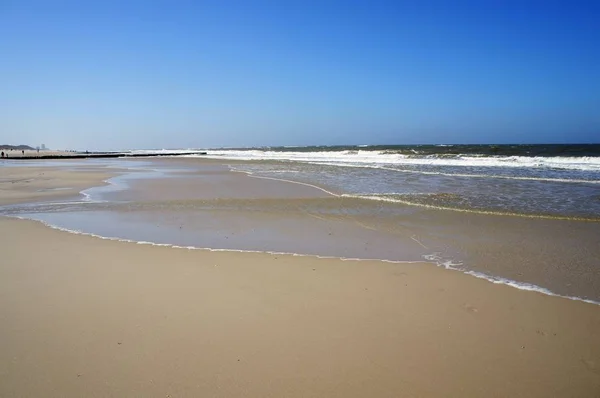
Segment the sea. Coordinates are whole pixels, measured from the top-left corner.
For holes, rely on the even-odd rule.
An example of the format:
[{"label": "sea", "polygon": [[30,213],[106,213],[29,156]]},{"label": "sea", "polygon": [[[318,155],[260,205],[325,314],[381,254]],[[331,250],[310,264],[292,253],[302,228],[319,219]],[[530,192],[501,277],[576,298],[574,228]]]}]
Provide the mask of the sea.
[{"label": "sea", "polygon": [[[108,185],[84,190],[78,199],[53,203],[36,203],[0,207],[0,214],[37,220],[56,228],[112,239],[199,249],[256,251],[337,257],[356,260],[373,259],[396,262],[425,261],[498,284],[600,304],[600,144],[498,145],[376,145],[134,150],[135,154],[178,153],[175,159],[149,158],[47,162],[43,164],[68,168],[97,167],[113,170],[118,174],[107,181]],[[313,198],[294,199],[270,196],[274,191],[248,199],[218,197],[221,193],[202,192],[217,186],[224,173],[236,173],[267,181],[292,183],[319,193]],[[143,188],[144,182],[176,178],[180,183],[161,193]],[[14,165],[43,165],[33,160]],[[193,154],[202,150],[206,155]]]},{"label": "sea", "polygon": [[600,144],[500,145],[385,145],[274,147],[208,150],[208,157],[249,162],[244,164],[236,164],[235,169],[258,175],[299,181],[324,187],[340,195],[350,195],[370,200],[386,201],[458,211],[506,214],[523,216],[591,220],[600,221]]}]

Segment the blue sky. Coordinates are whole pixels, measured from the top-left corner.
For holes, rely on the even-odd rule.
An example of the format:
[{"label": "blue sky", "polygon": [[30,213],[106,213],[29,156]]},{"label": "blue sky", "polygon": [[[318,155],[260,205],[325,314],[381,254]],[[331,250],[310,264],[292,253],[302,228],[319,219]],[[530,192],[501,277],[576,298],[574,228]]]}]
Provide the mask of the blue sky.
[{"label": "blue sky", "polygon": [[35,2],[0,0],[0,143],[46,145],[53,148],[102,149],[286,145],[460,143],[600,142],[600,2],[594,1],[360,1],[241,1]]}]

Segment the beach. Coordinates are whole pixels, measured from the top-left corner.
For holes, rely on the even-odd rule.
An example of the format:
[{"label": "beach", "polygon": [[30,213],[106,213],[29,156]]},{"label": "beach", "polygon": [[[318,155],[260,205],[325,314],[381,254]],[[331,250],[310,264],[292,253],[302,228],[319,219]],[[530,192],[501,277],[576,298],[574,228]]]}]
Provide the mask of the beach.
[{"label": "beach", "polygon": [[[5,215],[31,219],[0,218],[0,345],[3,359],[0,369],[0,395],[8,397],[47,396],[105,396],[438,397],[512,396],[517,397],[597,397],[600,393],[600,307],[595,304],[517,288],[441,267],[422,258],[423,249],[436,243],[422,230],[427,223],[452,227],[449,216],[438,216],[438,209],[416,214],[413,208],[392,208],[409,220],[392,230],[388,205],[377,205],[381,221],[367,211],[374,203],[355,198],[331,197],[326,187],[261,178],[230,170],[229,163],[217,160],[173,159],[148,164],[132,160],[115,163],[76,162],[68,164],[2,168],[0,182],[0,201]],[[511,231],[524,225],[542,230],[547,225],[513,218],[492,225],[499,230]],[[477,215],[466,215],[471,233],[490,230],[492,224]],[[565,226],[587,237],[596,224],[584,223]],[[574,280],[576,294],[593,293],[595,285]],[[34,216],[13,205],[41,203]],[[538,266],[524,269],[535,281],[542,272]],[[203,249],[191,244],[191,238],[216,250]],[[478,244],[487,251],[492,244],[482,239]],[[368,209],[355,215],[354,207]],[[35,219],[64,230],[53,229]]]},{"label": "beach", "polygon": [[56,200],[79,196],[79,191],[94,185],[103,185],[105,180],[112,176],[112,173],[95,169],[91,169],[83,167],[77,170],[70,169],[68,161],[63,168],[49,167],[42,164],[29,167],[6,167],[1,170],[0,181],[0,205]]},{"label": "beach", "polygon": [[0,2],[0,35],[3,39],[0,72],[0,398],[158,397],[439,398],[600,398],[600,38],[598,27],[600,2],[430,2],[408,1],[358,2],[76,2]]}]

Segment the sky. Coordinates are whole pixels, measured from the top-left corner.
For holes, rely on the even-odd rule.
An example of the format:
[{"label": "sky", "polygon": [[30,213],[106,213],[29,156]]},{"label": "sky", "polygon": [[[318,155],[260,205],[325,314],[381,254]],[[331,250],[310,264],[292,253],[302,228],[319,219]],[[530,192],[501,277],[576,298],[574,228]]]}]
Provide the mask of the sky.
[{"label": "sky", "polygon": [[45,145],[54,149],[105,150],[144,148],[202,148],[292,145],[468,143],[525,143],[600,142],[600,1],[502,1],[490,0],[468,1],[294,1],[39,1],[0,0],[0,144]]}]

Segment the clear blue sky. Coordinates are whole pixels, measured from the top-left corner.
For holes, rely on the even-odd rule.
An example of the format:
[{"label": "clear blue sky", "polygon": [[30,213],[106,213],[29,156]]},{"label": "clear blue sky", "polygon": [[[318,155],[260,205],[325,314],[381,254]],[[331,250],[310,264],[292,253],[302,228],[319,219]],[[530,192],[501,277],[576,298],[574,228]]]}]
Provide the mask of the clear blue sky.
[{"label": "clear blue sky", "polygon": [[54,1],[35,2],[0,0],[0,143],[46,145],[55,148],[100,149],[332,144],[560,142],[600,142],[600,1],[590,1],[368,1],[129,1]]}]

